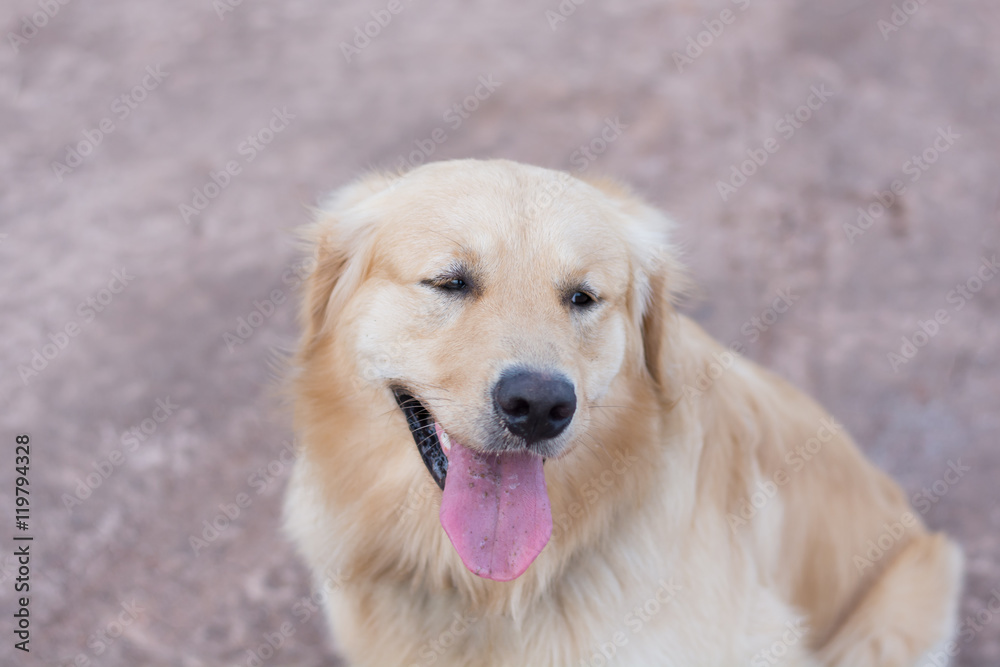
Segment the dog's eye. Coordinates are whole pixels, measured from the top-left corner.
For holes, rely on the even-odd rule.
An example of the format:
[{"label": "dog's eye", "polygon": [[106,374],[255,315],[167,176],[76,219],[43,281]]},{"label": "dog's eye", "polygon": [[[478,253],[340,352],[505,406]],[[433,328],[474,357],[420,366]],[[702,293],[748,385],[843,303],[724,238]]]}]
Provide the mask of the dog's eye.
[{"label": "dog's eye", "polygon": [[471,284],[463,274],[457,273],[449,272],[433,278],[428,278],[421,281],[422,285],[438,290],[461,294],[467,293],[471,291]]},{"label": "dog's eye", "polygon": [[589,295],[584,292],[578,291],[571,295],[570,301],[574,306],[585,307],[594,303],[594,299]]}]

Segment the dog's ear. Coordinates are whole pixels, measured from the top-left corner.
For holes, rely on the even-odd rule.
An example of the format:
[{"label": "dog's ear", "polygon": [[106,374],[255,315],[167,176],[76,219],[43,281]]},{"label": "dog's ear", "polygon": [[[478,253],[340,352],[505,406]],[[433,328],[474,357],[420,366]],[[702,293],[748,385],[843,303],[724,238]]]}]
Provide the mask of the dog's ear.
[{"label": "dog's ear", "polygon": [[304,332],[304,348],[309,349],[314,341],[328,329],[347,296],[355,290],[363,279],[371,260],[372,248],[370,242],[376,222],[364,205],[366,200],[390,187],[396,177],[380,173],[374,173],[339,189],[322,201],[316,212],[316,221],[304,230],[303,237],[312,250],[313,269],[306,281],[301,315]]},{"label": "dog's ear", "polygon": [[655,383],[661,387],[663,382],[663,374],[661,352],[666,335],[665,326],[665,321],[668,316],[669,302],[666,296],[665,276],[660,271],[654,271],[649,277],[648,290],[640,317],[640,328],[643,346],[643,357],[646,369]]},{"label": "dog's ear", "polygon": [[623,214],[625,228],[631,251],[632,262],[630,303],[635,329],[641,333],[642,363],[656,386],[663,388],[665,380],[665,348],[669,334],[669,322],[675,313],[674,306],[679,297],[689,290],[690,282],[679,256],[679,251],[671,241],[675,224],[665,215],[636,197],[628,188],[614,181],[600,179],[587,181],[612,199]]},{"label": "dog's ear", "polygon": [[638,232],[633,243],[633,300],[637,328],[641,332],[643,361],[646,370],[658,388],[665,389],[667,356],[665,352],[670,332],[670,320],[676,315],[675,304],[680,294],[686,292],[688,285],[687,274],[678,257],[678,251],[670,242],[670,234],[674,225],[664,214],[642,203],[633,213],[632,219]]}]

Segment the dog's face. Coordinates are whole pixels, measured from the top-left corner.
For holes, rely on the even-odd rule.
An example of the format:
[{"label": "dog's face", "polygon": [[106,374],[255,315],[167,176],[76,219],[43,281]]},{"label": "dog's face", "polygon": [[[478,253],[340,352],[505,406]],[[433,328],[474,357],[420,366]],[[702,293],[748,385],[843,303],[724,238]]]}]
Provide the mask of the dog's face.
[{"label": "dog's face", "polygon": [[[326,291],[320,271],[312,310],[323,314],[313,334],[329,325],[357,361],[359,381],[392,396],[403,412],[427,468],[443,491],[442,522],[470,570],[494,579],[512,578],[524,570],[547,540],[551,526],[542,465],[546,459],[558,459],[575,447],[587,446],[588,430],[626,360],[642,365],[641,326],[659,242],[622,203],[601,190],[557,172],[507,163],[460,162],[431,164],[400,178],[355,186],[362,191],[340,196],[340,259],[326,258],[339,272]],[[473,554],[477,546],[458,541],[487,539],[478,533],[494,535],[505,554],[484,559]],[[514,535],[525,524],[537,524],[527,537]]]}]

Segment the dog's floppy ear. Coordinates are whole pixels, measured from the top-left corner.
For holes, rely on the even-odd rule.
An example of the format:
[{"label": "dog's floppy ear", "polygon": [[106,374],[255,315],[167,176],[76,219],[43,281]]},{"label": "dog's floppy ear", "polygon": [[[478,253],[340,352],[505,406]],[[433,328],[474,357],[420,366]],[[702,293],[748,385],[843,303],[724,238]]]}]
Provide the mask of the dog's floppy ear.
[{"label": "dog's floppy ear", "polygon": [[639,204],[633,212],[631,217],[638,232],[633,242],[633,301],[637,307],[635,315],[642,340],[642,351],[645,368],[656,385],[662,389],[666,388],[666,364],[665,351],[670,332],[669,322],[676,312],[674,308],[678,296],[687,291],[689,284],[687,274],[678,257],[678,251],[670,242],[670,233],[675,225],[664,214],[644,204]]},{"label": "dog's floppy ear", "polygon": [[667,216],[639,199],[626,187],[614,181],[600,179],[587,181],[612,199],[624,215],[626,232],[631,251],[632,260],[630,305],[636,330],[641,333],[643,364],[657,386],[663,388],[666,377],[664,351],[669,333],[669,320],[675,314],[674,306],[678,297],[688,291],[690,285],[687,273],[679,259],[679,250],[670,242],[675,225]]},{"label": "dog's floppy ear", "polygon": [[316,221],[305,229],[303,235],[307,243],[312,247],[314,267],[305,285],[302,315],[306,350],[328,328],[348,295],[358,287],[370,263],[371,246],[369,242],[376,223],[364,206],[366,200],[388,188],[396,178],[386,174],[373,173],[336,191],[322,201],[316,212]]}]

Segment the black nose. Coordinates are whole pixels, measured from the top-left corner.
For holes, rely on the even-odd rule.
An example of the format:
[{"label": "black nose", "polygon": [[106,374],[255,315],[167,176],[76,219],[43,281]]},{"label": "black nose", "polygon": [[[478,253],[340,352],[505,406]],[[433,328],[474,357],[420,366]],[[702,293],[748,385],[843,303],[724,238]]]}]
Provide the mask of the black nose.
[{"label": "black nose", "polygon": [[576,398],[573,385],[564,377],[540,372],[521,370],[504,374],[494,387],[494,399],[498,410],[508,429],[514,434],[521,437],[530,444],[558,436],[571,421],[576,407]]}]

